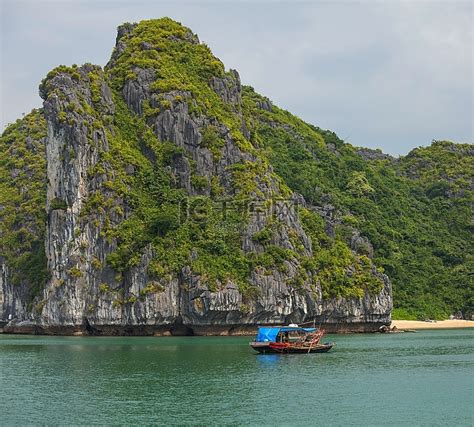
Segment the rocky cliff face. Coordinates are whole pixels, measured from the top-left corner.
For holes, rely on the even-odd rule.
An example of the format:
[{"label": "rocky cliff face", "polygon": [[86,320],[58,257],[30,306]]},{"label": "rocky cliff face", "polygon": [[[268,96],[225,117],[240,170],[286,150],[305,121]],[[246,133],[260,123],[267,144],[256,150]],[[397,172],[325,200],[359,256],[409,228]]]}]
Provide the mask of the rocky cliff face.
[{"label": "rocky cliff face", "polygon": [[[197,334],[244,333],[258,324],[325,322],[327,329],[368,331],[390,322],[392,304],[390,280],[370,260],[369,242],[355,230],[348,242],[335,238],[333,217],[320,206],[313,206],[282,183],[253,137],[257,129],[243,113],[241,84],[237,71],[224,72],[222,66],[189,30],[167,19],[119,27],[116,47],[106,70],[90,65],[71,68],[60,67],[49,74],[40,87],[47,129],[45,148],[47,182],[45,207],[47,214],[44,242],[49,275],[41,290],[32,297],[9,283],[9,261],[1,259],[0,312],[6,331],[32,331],[48,333],[135,334],[193,333]],[[269,101],[260,107],[272,110]]]}]

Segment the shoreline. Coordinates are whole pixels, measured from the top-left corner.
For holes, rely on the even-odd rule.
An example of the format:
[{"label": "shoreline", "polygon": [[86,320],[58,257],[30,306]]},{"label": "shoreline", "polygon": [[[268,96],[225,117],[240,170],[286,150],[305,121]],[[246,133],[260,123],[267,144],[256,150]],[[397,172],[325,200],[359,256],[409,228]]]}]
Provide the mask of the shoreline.
[{"label": "shoreline", "polygon": [[391,327],[396,326],[398,330],[411,329],[417,330],[428,329],[447,329],[470,328],[474,328],[474,321],[470,320],[459,320],[445,320],[429,322],[424,321],[404,320],[392,320]]},{"label": "shoreline", "polygon": [[[43,327],[30,322],[23,322],[12,325],[0,324],[0,334],[42,335],[59,336],[194,336],[248,336],[255,335],[257,327],[253,325],[236,325],[232,326],[226,325],[203,325],[191,327],[183,325],[176,327],[178,325],[133,326],[103,325],[92,328],[86,328],[82,325],[55,327]],[[425,321],[403,320],[391,320],[390,328],[396,327],[399,331],[447,329],[457,329],[474,328],[474,320],[446,320],[429,322]],[[321,328],[326,330],[327,334],[342,334],[375,333],[380,332],[380,328],[388,323],[379,322],[369,323],[327,324],[322,324]]]}]

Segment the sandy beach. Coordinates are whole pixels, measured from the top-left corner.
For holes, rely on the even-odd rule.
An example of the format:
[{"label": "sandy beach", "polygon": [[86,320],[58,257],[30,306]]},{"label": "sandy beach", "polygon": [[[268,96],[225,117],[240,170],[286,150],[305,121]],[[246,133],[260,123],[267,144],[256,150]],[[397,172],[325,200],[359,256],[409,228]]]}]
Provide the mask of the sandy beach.
[{"label": "sandy beach", "polygon": [[399,329],[442,329],[465,328],[469,328],[474,327],[474,321],[464,320],[447,320],[432,322],[417,321],[407,320],[393,320],[391,324],[392,327],[395,326]]}]

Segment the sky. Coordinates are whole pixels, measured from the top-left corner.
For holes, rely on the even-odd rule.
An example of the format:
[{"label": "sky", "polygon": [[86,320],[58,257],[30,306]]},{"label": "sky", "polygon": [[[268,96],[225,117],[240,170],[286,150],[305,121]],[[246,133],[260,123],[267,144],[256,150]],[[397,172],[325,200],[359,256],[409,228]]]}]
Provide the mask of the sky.
[{"label": "sky", "polygon": [[237,69],[243,82],[269,98],[277,105],[322,128],[334,131],[344,140],[354,145],[380,149],[392,155],[404,155],[415,147],[429,145],[433,139],[447,139],[458,142],[473,142],[473,36],[474,10],[472,1],[305,1],[160,1],[78,0],[74,1],[0,0],[0,71],[0,129],[43,103],[37,92],[40,81],[54,66],[90,63],[106,65],[115,42],[116,28],[121,23],[168,16],[191,28],[229,68]]}]

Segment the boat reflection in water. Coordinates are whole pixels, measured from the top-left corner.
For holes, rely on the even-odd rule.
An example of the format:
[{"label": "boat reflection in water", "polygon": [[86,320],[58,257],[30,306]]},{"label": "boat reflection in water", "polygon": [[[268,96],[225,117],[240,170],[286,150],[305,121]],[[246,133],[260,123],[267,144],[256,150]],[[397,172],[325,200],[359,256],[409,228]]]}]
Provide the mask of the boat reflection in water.
[{"label": "boat reflection in water", "polygon": [[281,365],[282,359],[279,354],[273,353],[260,353],[259,357],[257,357],[258,362],[259,366],[266,369],[267,370],[278,370]]},{"label": "boat reflection in water", "polygon": [[320,341],[324,334],[324,330],[313,328],[303,328],[296,325],[288,325],[290,326],[268,327],[259,327],[255,341],[249,343],[253,349],[261,353],[320,353],[329,351],[335,344],[333,343],[325,343],[321,344]]}]

